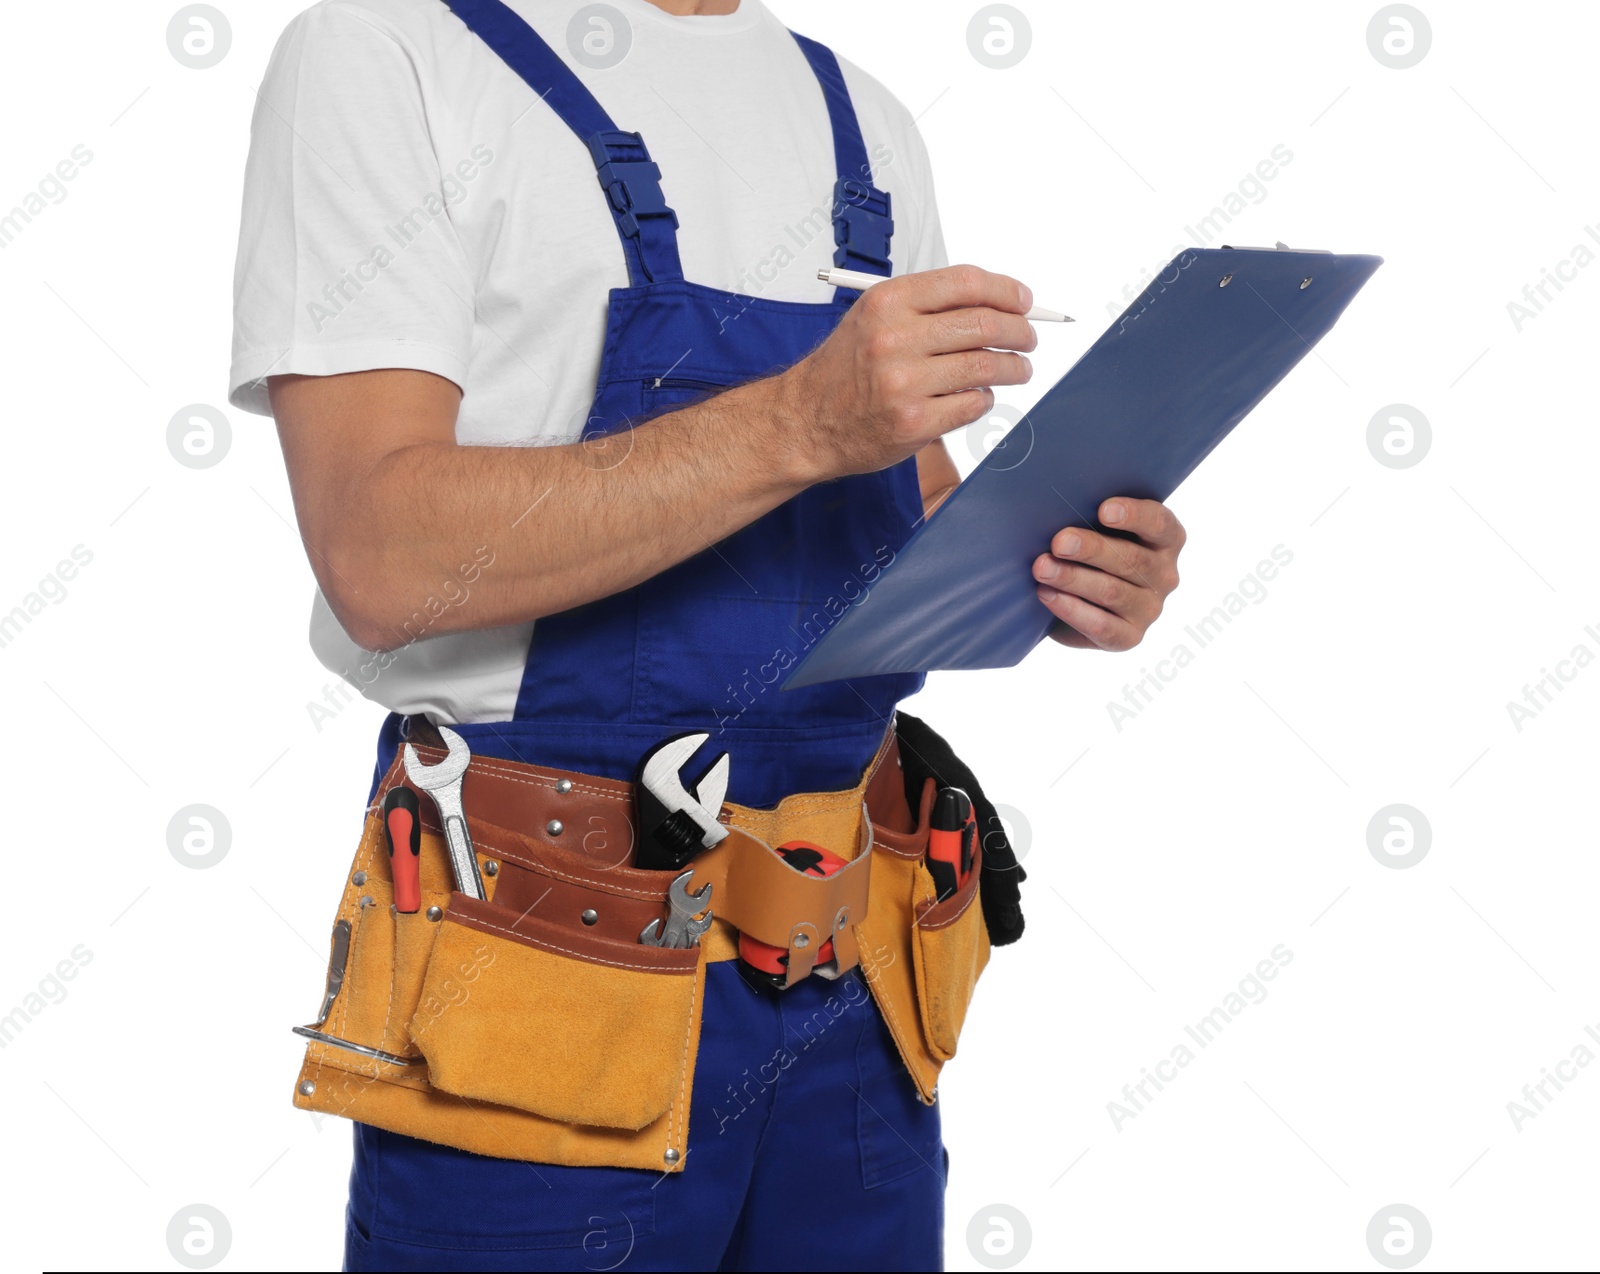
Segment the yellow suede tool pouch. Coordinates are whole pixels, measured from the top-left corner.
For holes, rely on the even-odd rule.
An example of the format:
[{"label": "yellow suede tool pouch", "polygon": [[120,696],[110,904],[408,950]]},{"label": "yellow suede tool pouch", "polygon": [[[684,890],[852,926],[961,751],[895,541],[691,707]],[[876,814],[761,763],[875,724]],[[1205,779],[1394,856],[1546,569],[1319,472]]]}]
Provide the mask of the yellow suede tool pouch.
[{"label": "yellow suede tool pouch", "polygon": [[920,860],[915,866],[913,880],[915,921],[912,949],[919,1013],[929,1051],[941,1062],[953,1057],[975,986],[989,956],[989,940],[977,899],[982,850],[980,845],[976,851],[973,866],[963,884],[948,898],[937,901],[934,880]]},{"label": "yellow suede tool pouch", "polygon": [[[641,930],[668,912],[667,893],[675,873],[640,871],[619,863],[629,847],[629,788],[477,758],[467,792],[475,847],[488,898],[480,901],[453,890],[448,853],[433,808],[422,799],[419,910],[401,914],[394,908],[393,869],[377,807],[402,778],[395,766],[374,798],[336,916],[327,990],[311,1026],[296,1029],[309,1043],[295,1086],[295,1105],[486,1155],[544,1163],[682,1171],[704,987],[705,948],[667,949],[640,943]],[[530,802],[518,832],[493,822],[496,775]]]},{"label": "yellow suede tool pouch", "polygon": [[934,881],[924,865],[936,784],[928,781],[915,831],[907,834],[875,825],[870,904],[860,935],[862,969],[923,1101],[932,1104],[942,1065],[953,1057],[975,986],[989,959],[990,943],[978,899],[982,846],[962,886],[949,897],[939,901]]},{"label": "yellow suede tool pouch", "polygon": [[524,1111],[560,1122],[600,1128],[640,1130],[664,1115],[685,1086],[703,967],[698,948],[674,949],[619,942],[506,907],[456,893],[441,922],[409,1033],[428,1062],[429,1083],[442,1092]]}]

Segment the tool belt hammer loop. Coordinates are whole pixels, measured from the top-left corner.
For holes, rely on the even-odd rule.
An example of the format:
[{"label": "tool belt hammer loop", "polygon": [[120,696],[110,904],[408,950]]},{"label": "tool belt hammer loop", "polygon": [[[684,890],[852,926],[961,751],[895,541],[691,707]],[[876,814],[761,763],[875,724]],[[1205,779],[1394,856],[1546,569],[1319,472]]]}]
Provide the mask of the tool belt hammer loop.
[{"label": "tool belt hammer loop", "polygon": [[[848,864],[830,876],[822,877],[796,871],[771,846],[734,825],[726,839],[694,861],[693,889],[712,883],[714,899],[723,900],[717,914],[745,935],[788,952],[786,985],[792,985],[812,972],[833,979],[860,963],[855,928],[867,915],[872,839],[871,821],[864,804],[855,852]],[[817,965],[818,954],[831,937],[834,955],[823,965]]]}]

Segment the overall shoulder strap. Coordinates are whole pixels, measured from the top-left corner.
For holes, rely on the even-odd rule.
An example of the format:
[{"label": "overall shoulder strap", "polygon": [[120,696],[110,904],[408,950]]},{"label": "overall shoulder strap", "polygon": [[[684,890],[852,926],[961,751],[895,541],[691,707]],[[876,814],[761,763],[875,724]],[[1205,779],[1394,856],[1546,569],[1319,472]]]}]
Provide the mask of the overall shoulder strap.
[{"label": "overall shoulder strap", "polygon": [[[836,247],[834,265],[886,277],[891,273],[891,244],[893,229],[890,195],[872,185],[872,171],[857,116],[836,56],[829,48],[807,37],[791,32],[821,85],[829,114],[834,143],[837,175],[833,204],[833,221]],[[841,288],[836,292],[847,299],[858,295],[854,291]]]},{"label": "overall shoulder strap", "polygon": [[589,149],[621,239],[632,286],[683,277],[676,236],[677,216],[664,200],[658,166],[651,160],[641,134],[618,129],[602,106],[566,64],[522,18],[500,0],[444,0],[457,17],[534,90]]}]

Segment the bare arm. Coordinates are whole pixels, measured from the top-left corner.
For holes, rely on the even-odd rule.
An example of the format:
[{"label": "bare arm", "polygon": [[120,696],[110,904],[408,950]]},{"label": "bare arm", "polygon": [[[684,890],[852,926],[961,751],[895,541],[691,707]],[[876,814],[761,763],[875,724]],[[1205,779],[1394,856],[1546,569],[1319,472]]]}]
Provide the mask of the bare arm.
[{"label": "bare arm", "polygon": [[432,634],[522,622],[621,591],[713,544],[814,483],[891,466],[991,410],[993,385],[1025,383],[1032,367],[1016,350],[1031,350],[1036,337],[1023,315],[1032,297],[1017,281],[967,266],[891,280],[868,292],[818,350],[782,375],[751,383],[647,422],[598,449],[591,444],[520,448],[459,446],[453,438],[461,391],[450,382],[420,371],[385,370],[326,377],[276,376],[268,382],[303,538],[323,593],[353,641],[370,650],[394,649],[408,639],[404,625],[424,600],[456,581],[464,563],[488,563],[476,576],[469,601],[436,618]]},{"label": "bare arm", "polygon": [[449,381],[415,370],[383,370],[328,377],[273,377],[269,388],[295,495],[297,515],[314,571],[336,615],[357,644],[376,651],[405,643],[405,622],[427,598],[447,589],[464,564],[479,562],[469,604],[449,610],[430,632],[520,622],[622,590],[711,544],[800,491],[804,483],[766,447],[750,442],[740,417],[775,418],[770,384],[751,385],[640,427],[603,447],[583,444],[526,448],[457,446],[453,436],[461,391]]},{"label": "bare arm", "polygon": [[919,485],[924,517],[929,516],[960,485],[960,475],[944,441],[939,439],[925,447],[917,456]]}]

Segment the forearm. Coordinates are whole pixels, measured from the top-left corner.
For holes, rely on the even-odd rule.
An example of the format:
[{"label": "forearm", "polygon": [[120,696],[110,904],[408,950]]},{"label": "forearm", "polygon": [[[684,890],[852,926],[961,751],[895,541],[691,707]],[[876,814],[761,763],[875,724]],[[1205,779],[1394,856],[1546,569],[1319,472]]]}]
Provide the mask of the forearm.
[{"label": "forearm", "polygon": [[336,616],[356,643],[373,650],[394,648],[418,637],[527,622],[624,590],[711,546],[818,481],[878,471],[917,455],[925,508],[955,485],[958,474],[938,439],[993,408],[992,385],[1026,383],[1032,369],[1021,352],[1037,340],[1024,315],[1032,297],[1017,281],[965,266],[893,279],[870,289],[817,349],[786,371],[589,443],[549,447],[472,447],[455,442],[461,390],[448,379],[417,370],[381,369],[328,376],[284,374],[268,380],[307,557]]},{"label": "forearm", "polygon": [[612,436],[569,445],[532,447],[477,447],[430,439],[394,449],[346,484],[334,510],[299,510],[307,544],[324,546],[310,558],[324,593],[352,638],[369,650],[395,648],[418,636],[419,612],[430,635],[526,622],[624,590],[709,547],[809,485],[801,458],[784,455],[785,404],[772,380],[738,388]]},{"label": "forearm", "polygon": [[924,518],[929,517],[960,484],[960,475],[944,441],[941,439],[924,447],[917,457],[919,485]]}]

